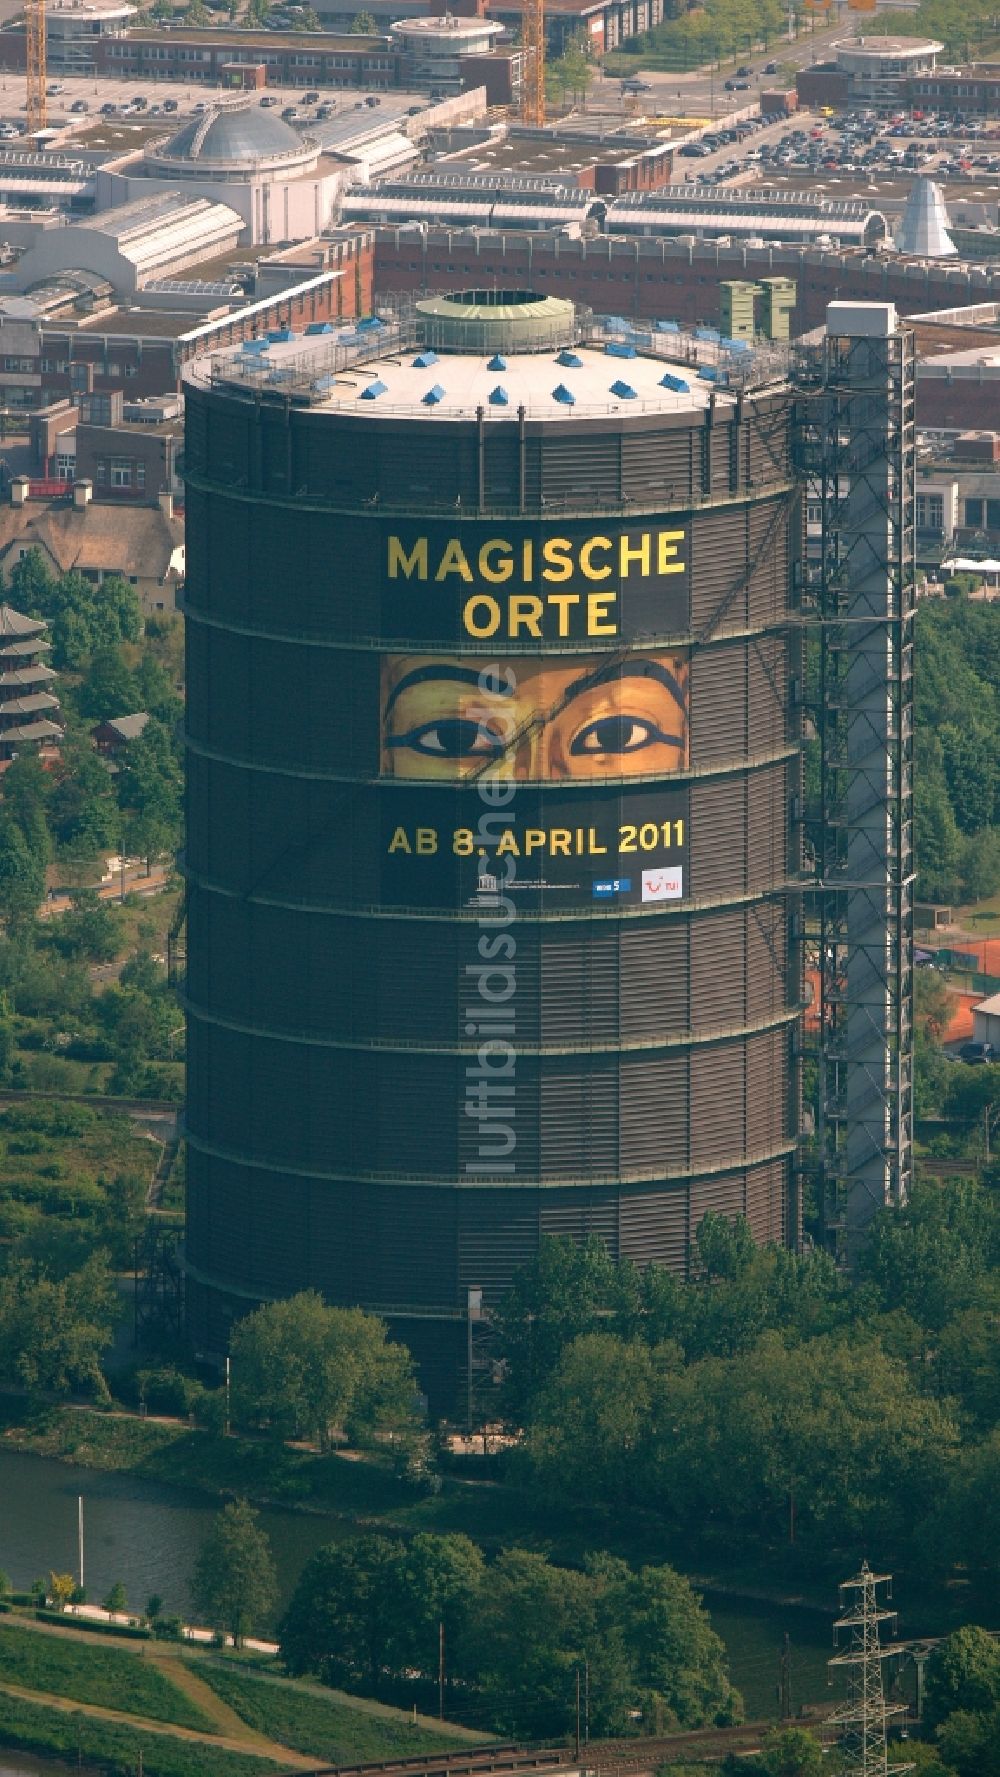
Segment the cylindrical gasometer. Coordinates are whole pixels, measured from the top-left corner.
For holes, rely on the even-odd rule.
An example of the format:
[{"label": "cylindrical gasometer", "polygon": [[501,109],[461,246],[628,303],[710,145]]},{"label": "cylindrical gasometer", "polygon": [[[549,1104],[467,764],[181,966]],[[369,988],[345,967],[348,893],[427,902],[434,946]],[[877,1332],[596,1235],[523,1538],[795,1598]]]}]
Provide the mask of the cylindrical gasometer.
[{"label": "cylindrical gasometer", "polygon": [[204,1353],[224,1352],[231,1321],[256,1303],[308,1288],[385,1313],[439,1380],[464,1360],[468,1292],[494,1303],[546,1234],[601,1238],[613,1254],[685,1272],[705,1212],[745,1215],[759,1241],[795,1241],[796,1041],[801,984],[793,905],[799,870],[800,679],[792,592],[799,519],[788,388],[699,375],[689,340],[611,336],[568,304],[523,293],[465,292],[381,332],[285,341],[192,367],[187,383],[188,915],[188,1290],[192,1335]]}]

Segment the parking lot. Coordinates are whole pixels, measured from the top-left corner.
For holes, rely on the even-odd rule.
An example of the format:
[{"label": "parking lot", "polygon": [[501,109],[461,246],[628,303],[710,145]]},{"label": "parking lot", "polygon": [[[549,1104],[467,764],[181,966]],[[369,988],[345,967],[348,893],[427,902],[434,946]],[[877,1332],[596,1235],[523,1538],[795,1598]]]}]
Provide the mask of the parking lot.
[{"label": "parking lot", "polygon": [[[124,132],[124,143],[148,136],[151,123],[158,132],[175,126],[180,116],[203,110],[216,98],[238,96],[232,88],[195,83],[112,78],[90,75],[51,78],[48,84],[48,127],[77,134],[102,118],[102,106],[114,106],[113,121],[117,130]],[[362,90],[326,89],[318,86],[308,90],[320,93],[318,101],[305,105],[304,89],[278,86],[248,95],[255,104],[265,99],[267,106],[281,110],[293,106],[306,117],[323,110],[330,117],[364,106],[366,97],[378,98],[382,107],[404,113],[411,105],[427,105],[427,95],[399,92],[366,95]],[[10,140],[24,130],[26,110],[26,85],[24,75],[7,72],[0,79],[0,136]],[[141,110],[134,107],[136,98],[146,102]]]}]

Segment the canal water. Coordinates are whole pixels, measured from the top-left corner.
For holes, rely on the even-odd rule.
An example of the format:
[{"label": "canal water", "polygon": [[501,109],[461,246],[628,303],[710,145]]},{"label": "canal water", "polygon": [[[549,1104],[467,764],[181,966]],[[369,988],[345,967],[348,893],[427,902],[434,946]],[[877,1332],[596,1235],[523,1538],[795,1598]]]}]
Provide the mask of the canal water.
[{"label": "canal water", "polygon": [[[166,1614],[190,1614],[189,1583],[198,1550],[218,1507],[200,1495],[122,1473],[104,1473],[34,1456],[0,1450],[0,1565],[18,1591],[53,1571],[77,1572],[77,1499],[84,1499],[84,1578],[90,1601],[100,1603],[118,1579],[125,1585],[130,1607],[139,1611],[153,1593],[160,1595]],[[745,1696],[749,1716],[758,1717],[777,1714],[777,1688],[783,1636],[789,1634],[793,1709],[805,1702],[829,1701],[826,1662],[831,1652],[831,1628],[821,1615],[798,1608],[707,1598],[713,1622],[728,1648],[733,1680]],[[307,1559],[319,1547],[352,1534],[348,1526],[326,1518],[268,1508],[260,1514],[271,1543],[282,1589],[276,1616],[288,1598]],[[0,1751],[0,1777],[31,1777],[32,1763]]]}]

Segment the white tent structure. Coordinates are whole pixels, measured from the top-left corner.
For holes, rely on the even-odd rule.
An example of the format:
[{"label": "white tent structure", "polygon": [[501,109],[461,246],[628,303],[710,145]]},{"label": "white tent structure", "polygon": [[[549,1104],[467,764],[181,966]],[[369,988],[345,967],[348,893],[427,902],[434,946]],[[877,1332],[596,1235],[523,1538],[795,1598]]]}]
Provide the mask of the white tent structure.
[{"label": "white tent structure", "polygon": [[899,252],[922,258],[939,258],[957,256],[957,250],[949,232],[949,217],[940,187],[929,178],[920,175],[915,181],[904,208],[896,234],[896,244]]}]

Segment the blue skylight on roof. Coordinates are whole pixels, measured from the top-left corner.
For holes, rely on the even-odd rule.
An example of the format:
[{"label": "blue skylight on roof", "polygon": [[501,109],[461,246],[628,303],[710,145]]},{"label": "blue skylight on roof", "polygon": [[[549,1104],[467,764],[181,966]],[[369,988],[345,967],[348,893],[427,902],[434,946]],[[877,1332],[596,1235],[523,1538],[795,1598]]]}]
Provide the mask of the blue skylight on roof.
[{"label": "blue skylight on roof", "polygon": [[615,341],[607,343],[605,348],[606,354],[617,358],[634,359],[637,354],[635,345]]},{"label": "blue skylight on roof", "polygon": [[617,397],[621,399],[632,399],[637,398],[635,389],[629,384],[618,378],[610,387],[610,392]]},{"label": "blue skylight on roof", "polygon": [[435,384],[421,397],[423,404],[432,405],[437,404],[444,399],[445,391],[443,387],[439,384]]},{"label": "blue skylight on roof", "polygon": [[509,405],[509,395],[502,385],[497,384],[490,393],[488,399],[489,403],[493,405],[504,406]]},{"label": "blue skylight on roof", "polygon": [[583,361],[579,355],[567,349],[565,349],[558,354],[556,362],[564,367],[581,368]]},{"label": "blue skylight on roof", "polygon": [[436,352],[431,349],[428,349],[415,356],[412,362],[413,367],[420,368],[425,368],[429,367],[438,361]]},{"label": "blue skylight on roof", "polygon": [[689,384],[685,379],[666,371],[660,380],[660,386],[677,393],[689,393]]},{"label": "blue skylight on roof", "polygon": [[329,322],[314,322],[308,324],[305,329],[306,336],[310,336],[330,334],[334,331]]},{"label": "blue skylight on roof", "polygon": [[496,354],[487,362],[487,369],[491,371],[502,371],[507,369],[507,361],[501,354]]},{"label": "blue skylight on roof", "polygon": [[284,329],[275,329],[268,332],[267,338],[269,342],[276,343],[286,343],[292,341],[295,337],[294,331],[286,328]]},{"label": "blue skylight on roof", "polygon": [[387,385],[379,379],[376,379],[362,390],[359,398],[366,400],[373,400],[387,392]]},{"label": "blue skylight on roof", "polygon": [[560,383],[552,392],[552,398],[559,403],[570,405],[575,404],[575,396],[564,384]]}]

